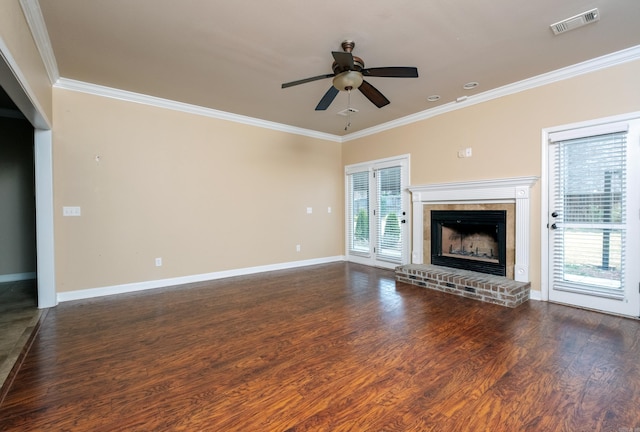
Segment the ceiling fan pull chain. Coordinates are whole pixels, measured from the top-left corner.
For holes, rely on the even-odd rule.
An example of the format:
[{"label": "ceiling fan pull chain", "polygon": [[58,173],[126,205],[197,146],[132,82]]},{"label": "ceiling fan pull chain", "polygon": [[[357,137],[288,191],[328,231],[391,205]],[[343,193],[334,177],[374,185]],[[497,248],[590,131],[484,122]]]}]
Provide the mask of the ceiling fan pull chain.
[{"label": "ceiling fan pull chain", "polygon": [[351,125],[351,89],[349,89],[347,90],[348,94],[348,98],[347,117],[347,123],[344,130],[347,131],[348,129]]}]

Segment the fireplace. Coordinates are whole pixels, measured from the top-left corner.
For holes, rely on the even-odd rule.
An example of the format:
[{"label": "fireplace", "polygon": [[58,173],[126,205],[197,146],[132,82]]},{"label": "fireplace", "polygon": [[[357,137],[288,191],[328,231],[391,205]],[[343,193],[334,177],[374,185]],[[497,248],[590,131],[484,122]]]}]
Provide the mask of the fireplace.
[{"label": "fireplace", "polygon": [[[412,197],[413,208],[412,213],[412,264],[431,264],[430,243],[430,218],[424,217],[431,210],[470,210],[472,206],[480,206],[484,209],[504,210],[504,208],[494,208],[503,205],[512,206],[512,210],[507,209],[507,278],[522,282],[529,282],[529,260],[531,235],[530,230],[530,191],[538,177],[518,177],[502,179],[433,184],[409,187]],[[466,208],[447,208],[459,206]]]},{"label": "fireplace", "polygon": [[507,258],[507,231],[506,226],[508,213],[504,210],[432,210],[431,215],[431,264],[468,270],[501,276],[506,276]]}]

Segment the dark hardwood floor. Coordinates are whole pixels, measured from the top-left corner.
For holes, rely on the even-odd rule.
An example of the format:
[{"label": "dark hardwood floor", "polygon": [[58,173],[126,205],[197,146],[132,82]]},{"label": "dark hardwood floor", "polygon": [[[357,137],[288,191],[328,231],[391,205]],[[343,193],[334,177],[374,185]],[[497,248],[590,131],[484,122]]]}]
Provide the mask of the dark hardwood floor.
[{"label": "dark hardwood floor", "polygon": [[640,322],[543,302],[529,302],[513,310],[394,282],[393,272],[351,264],[337,263],[62,304],[50,310],[0,409],[0,430],[41,431],[430,431],[638,431],[640,427]]},{"label": "dark hardwood floor", "polygon": [[5,394],[5,390],[10,384],[14,372],[19,365],[31,341],[44,314],[43,310],[37,309],[37,290],[36,279],[0,283],[0,405]]}]

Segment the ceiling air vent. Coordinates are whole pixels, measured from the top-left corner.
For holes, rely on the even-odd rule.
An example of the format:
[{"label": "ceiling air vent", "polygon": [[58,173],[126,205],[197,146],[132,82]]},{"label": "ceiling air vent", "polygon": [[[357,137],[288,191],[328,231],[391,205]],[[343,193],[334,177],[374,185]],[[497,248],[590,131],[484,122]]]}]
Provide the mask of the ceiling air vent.
[{"label": "ceiling air vent", "polygon": [[599,12],[597,8],[587,11],[572,17],[566,19],[551,25],[550,27],[555,35],[563,33],[599,20]]}]

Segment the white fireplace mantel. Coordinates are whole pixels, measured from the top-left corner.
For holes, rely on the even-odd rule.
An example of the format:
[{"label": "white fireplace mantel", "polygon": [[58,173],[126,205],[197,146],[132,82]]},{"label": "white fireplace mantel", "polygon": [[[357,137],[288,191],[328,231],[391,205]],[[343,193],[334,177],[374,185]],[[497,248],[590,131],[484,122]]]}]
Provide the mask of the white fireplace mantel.
[{"label": "white fireplace mantel", "polygon": [[413,229],[412,240],[412,264],[424,264],[424,226],[423,215],[424,205],[431,204],[463,203],[474,204],[478,203],[501,202],[515,203],[516,208],[515,221],[516,230],[514,280],[524,282],[529,282],[530,219],[530,190],[539,177],[518,177],[501,179],[448,183],[414,186],[408,188],[412,195],[413,208],[412,213]]}]

